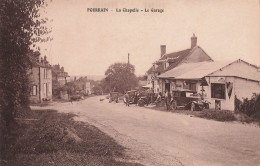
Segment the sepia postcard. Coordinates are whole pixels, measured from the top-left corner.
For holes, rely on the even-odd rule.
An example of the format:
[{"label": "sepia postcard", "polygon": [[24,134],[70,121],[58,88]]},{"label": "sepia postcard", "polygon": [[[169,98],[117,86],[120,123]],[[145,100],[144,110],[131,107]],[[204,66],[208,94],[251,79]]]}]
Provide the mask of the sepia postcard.
[{"label": "sepia postcard", "polygon": [[[1,44],[3,49],[0,63],[2,78],[0,91],[1,127],[1,165],[93,165],[137,166],[141,165],[166,166],[231,166],[260,165],[260,19],[260,0],[254,0],[107,0],[42,0],[28,1],[3,0],[1,7]],[[10,23],[2,21],[11,19]],[[28,50],[23,52],[25,45]]]}]

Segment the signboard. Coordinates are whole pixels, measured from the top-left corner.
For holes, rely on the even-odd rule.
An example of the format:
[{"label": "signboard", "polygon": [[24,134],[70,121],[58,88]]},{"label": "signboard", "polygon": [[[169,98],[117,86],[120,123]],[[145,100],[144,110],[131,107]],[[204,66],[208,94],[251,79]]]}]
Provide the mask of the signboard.
[{"label": "signboard", "polygon": [[224,77],[220,77],[218,80],[218,82],[225,82],[225,78]]},{"label": "signboard", "polygon": [[151,80],[154,80],[155,78],[154,74],[152,77],[151,75]]}]

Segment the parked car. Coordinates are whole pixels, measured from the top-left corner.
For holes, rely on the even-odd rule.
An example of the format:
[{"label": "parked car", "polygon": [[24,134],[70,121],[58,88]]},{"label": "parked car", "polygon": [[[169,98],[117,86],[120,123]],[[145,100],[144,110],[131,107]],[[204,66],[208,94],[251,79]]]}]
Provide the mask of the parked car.
[{"label": "parked car", "polygon": [[156,98],[154,93],[152,93],[148,91],[143,91],[145,92],[139,93],[138,98],[138,103],[137,101],[138,106],[142,106],[147,105],[151,103],[155,102],[155,98]]},{"label": "parked car", "polygon": [[200,102],[200,100],[198,101],[193,101],[187,104],[186,107],[186,108],[191,110],[192,111],[196,111],[200,110],[198,111],[205,109],[209,109],[209,104],[211,104],[211,103],[205,100],[206,101],[202,100]]},{"label": "parked car", "polygon": [[137,93],[138,95],[138,91],[136,90],[132,90],[127,92],[129,96],[129,104],[137,104],[138,98]]},{"label": "parked car", "polygon": [[149,103],[149,98],[146,96],[140,96],[137,103],[139,105],[137,106],[143,107],[144,105],[148,105]]},{"label": "parked car", "polygon": [[173,90],[172,93],[172,98],[170,106],[170,109],[180,109],[199,110],[200,107],[199,106],[201,99],[200,95],[198,95],[196,91],[194,91],[186,89],[181,89],[183,90]]},{"label": "parked car", "polygon": [[119,99],[119,93],[117,92],[110,92],[109,103],[113,102],[114,100],[117,104],[119,102],[118,97]]}]

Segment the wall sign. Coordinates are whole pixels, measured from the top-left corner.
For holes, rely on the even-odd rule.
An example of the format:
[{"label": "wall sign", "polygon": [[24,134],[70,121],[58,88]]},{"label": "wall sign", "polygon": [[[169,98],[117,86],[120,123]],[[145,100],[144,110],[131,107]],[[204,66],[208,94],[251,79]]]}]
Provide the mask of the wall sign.
[{"label": "wall sign", "polygon": [[154,74],[152,77],[151,75],[151,80],[154,80],[155,78]]},{"label": "wall sign", "polygon": [[225,82],[225,78],[224,77],[220,77],[218,80],[218,82]]},{"label": "wall sign", "polygon": [[231,95],[232,95],[233,83],[229,82],[226,83],[227,87],[227,91],[229,99],[230,99]]}]

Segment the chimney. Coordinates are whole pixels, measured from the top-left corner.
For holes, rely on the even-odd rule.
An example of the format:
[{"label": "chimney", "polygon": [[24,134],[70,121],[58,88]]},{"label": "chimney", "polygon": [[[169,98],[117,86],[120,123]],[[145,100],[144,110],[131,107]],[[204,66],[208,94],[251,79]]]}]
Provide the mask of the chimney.
[{"label": "chimney", "polygon": [[40,62],[41,58],[40,57],[40,53],[39,52],[35,52],[34,56],[35,54],[35,60],[38,62]]},{"label": "chimney", "polygon": [[191,38],[191,49],[195,47],[196,45],[197,47],[197,38],[193,32],[193,36]]},{"label": "chimney", "polygon": [[40,54],[37,54],[36,56],[37,62],[40,62],[41,60]]},{"label": "chimney", "polygon": [[44,65],[46,65],[47,67],[48,63],[47,58],[48,57],[44,56]]},{"label": "chimney", "polygon": [[166,45],[161,45],[161,58],[165,53],[166,55]]}]

